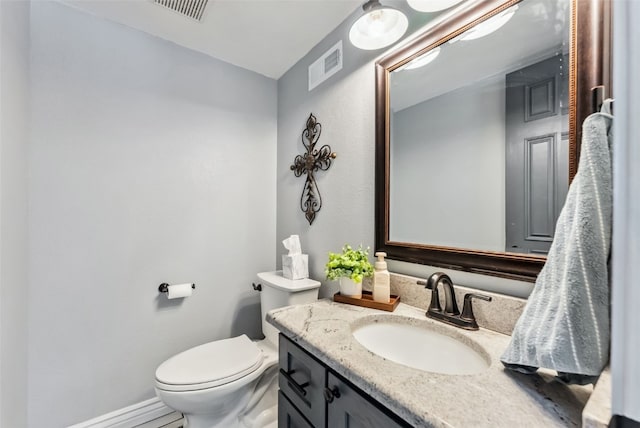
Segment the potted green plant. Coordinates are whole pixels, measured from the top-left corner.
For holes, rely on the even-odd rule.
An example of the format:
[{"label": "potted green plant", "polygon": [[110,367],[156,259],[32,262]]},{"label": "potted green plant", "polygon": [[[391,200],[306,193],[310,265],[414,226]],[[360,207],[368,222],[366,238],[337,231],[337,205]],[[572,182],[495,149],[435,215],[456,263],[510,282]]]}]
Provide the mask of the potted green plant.
[{"label": "potted green plant", "polygon": [[357,298],[362,298],[362,279],[373,275],[373,267],[368,258],[368,249],[363,249],[361,245],[358,249],[353,249],[350,245],[345,244],[341,253],[335,253],[329,252],[329,260],[326,265],[326,278],[330,280],[340,280],[340,295]]}]

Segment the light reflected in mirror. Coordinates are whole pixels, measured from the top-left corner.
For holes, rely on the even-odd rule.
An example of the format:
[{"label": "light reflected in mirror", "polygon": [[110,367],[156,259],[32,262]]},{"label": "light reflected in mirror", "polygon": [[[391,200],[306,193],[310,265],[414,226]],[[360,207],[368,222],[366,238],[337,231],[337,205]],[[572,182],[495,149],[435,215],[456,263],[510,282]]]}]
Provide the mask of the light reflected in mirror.
[{"label": "light reflected in mirror", "polygon": [[433,61],[439,55],[441,48],[439,47],[435,47],[426,53],[418,57],[397,70],[398,72],[402,70],[411,70],[423,67]]},{"label": "light reflected in mirror", "polygon": [[515,5],[477,25],[465,32],[461,35],[451,40],[449,43],[453,43],[458,40],[474,40],[490,34],[496,31],[508,22],[513,16],[518,9],[518,5]]},{"label": "light reflected in mirror", "polygon": [[389,73],[389,241],[497,252],[522,253],[545,256],[553,238],[555,223],[564,202],[569,182],[569,96],[570,0],[524,0]]}]

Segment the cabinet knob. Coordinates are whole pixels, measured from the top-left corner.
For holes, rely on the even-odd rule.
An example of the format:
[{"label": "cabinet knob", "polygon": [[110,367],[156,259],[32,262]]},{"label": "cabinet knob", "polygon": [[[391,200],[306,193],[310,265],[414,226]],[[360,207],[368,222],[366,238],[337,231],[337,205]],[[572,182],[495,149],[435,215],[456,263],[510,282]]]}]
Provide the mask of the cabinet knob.
[{"label": "cabinet knob", "polygon": [[329,403],[333,402],[335,397],[336,398],[340,398],[340,394],[339,390],[337,386],[335,386],[331,389],[327,388],[329,387],[324,388],[324,392],[323,392],[325,400]]}]

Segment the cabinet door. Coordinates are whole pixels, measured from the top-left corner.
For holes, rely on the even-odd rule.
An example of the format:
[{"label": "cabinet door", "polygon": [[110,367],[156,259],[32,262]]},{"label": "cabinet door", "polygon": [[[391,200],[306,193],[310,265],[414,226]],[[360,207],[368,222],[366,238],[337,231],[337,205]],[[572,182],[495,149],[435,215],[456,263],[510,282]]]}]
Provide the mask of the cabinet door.
[{"label": "cabinet door", "polygon": [[279,342],[279,387],[282,392],[290,401],[306,418],[315,427],[320,428],[325,427],[325,402],[323,394],[325,383],[326,370],[324,366],[304,350],[281,334]]},{"label": "cabinet door", "polygon": [[327,387],[331,392],[330,397],[333,396],[327,407],[327,426],[331,428],[391,428],[407,426],[386,413],[363,396],[354,388],[331,373],[329,373],[327,380]]},{"label": "cabinet door", "polygon": [[278,393],[278,428],[314,428],[298,411],[291,403],[281,391]]}]

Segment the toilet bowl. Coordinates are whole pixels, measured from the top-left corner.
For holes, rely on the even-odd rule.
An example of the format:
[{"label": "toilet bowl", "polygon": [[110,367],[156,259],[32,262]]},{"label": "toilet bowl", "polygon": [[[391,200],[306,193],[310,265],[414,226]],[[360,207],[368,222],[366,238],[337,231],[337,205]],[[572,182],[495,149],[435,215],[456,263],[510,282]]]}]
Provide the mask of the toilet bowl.
[{"label": "toilet bowl", "polygon": [[170,358],[160,365],[156,371],[155,388],[157,396],[169,407],[184,414],[185,428],[259,428],[277,426],[277,365],[278,359],[277,330],[266,322],[265,316],[269,310],[293,304],[309,303],[316,300],[320,283],[309,279],[292,281],[283,278],[281,271],[257,274],[263,285],[261,295],[264,340],[253,342],[245,335],[211,342],[189,349]]},{"label": "toilet bowl", "polygon": [[237,337],[208,343],[188,350],[171,358],[157,368],[155,388],[158,396],[167,406],[184,413],[188,428],[241,427],[239,416],[247,407],[261,378],[266,375],[275,377],[277,371],[268,369],[276,368],[277,361],[277,350],[269,345],[268,341],[252,342],[245,334]]}]

